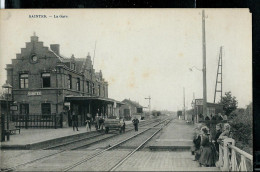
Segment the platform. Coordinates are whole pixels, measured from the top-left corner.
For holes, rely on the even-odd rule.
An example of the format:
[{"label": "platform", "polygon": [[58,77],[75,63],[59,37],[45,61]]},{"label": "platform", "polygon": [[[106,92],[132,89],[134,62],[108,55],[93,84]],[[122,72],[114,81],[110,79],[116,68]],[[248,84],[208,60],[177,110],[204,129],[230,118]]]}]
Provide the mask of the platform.
[{"label": "platform", "polygon": [[169,123],[167,127],[163,129],[162,133],[159,138],[155,140],[155,142],[150,145],[149,148],[152,150],[171,150],[175,151],[180,150],[190,150],[193,145],[193,141],[192,143],[194,132],[194,125],[192,124],[187,124],[185,121],[181,120],[175,120],[170,123]]},{"label": "platform", "polygon": [[[40,149],[47,146],[64,141],[68,139],[78,139],[85,136],[89,134],[89,132],[87,132],[86,127],[79,127],[79,131],[73,131],[73,127],[67,127],[69,128],[48,129],[37,129],[33,128],[27,129],[21,129],[21,133],[19,134],[10,135],[10,140],[8,141],[0,142],[0,149],[16,149],[23,150],[36,149]],[[94,126],[92,126],[92,131],[90,132],[97,132]],[[126,125],[129,125],[133,123],[130,121],[126,121]]]}]

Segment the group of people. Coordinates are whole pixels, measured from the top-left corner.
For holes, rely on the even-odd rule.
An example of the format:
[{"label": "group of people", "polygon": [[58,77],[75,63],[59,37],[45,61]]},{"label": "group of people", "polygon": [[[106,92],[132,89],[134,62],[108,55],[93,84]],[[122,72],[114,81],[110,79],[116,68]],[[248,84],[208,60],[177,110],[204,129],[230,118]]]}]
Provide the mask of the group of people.
[{"label": "group of people", "polygon": [[[96,115],[95,120],[94,120],[89,116],[91,115],[87,115],[86,120],[85,122],[87,131],[91,131],[91,127],[94,122],[96,130],[100,130],[99,129],[103,130],[104,124],[104,117]],[[79,131],[78,128],[78,121],[77,116],[74,111],[72,114],[71,120],[72,120],[73,131],[75,131],[75,128],[78,132]],[[138,127],[139,121],[135,116],[134,119],[133,118],[132,122],[135,128],[135,131],[138,131]],[[125,122],[123,118],[120,122],[122,126],[123,132],[125,131]]]},{"label": "group of people", "polygon": [[215,165],[218,160],[219,148],[219,144],[223,139],[232,137],[232,134],[230,130],[231,128],[229,124],[225,123],[223,127],[221,123],[220,123],[216,125],[216,133],[213,139],[211,135],[208,127],[202,125],[197,128],[196,129],[196,133],[195,137],[193,141],[195,146],[195,158],[194,160],[199,162],[200,166],[211,167],[215,166]]},{"label": "group of people", "polygon": [[205,117],[205,120],[216,120],[220,121],[223,120],[227,120],[227,116],[225,115],[223,115],[220,113],[216,114],[211,114],[210,117],[208,116]]},{"label": "group of people", "polygon": [[[90,117],[90,114],[88,114],[86,118],[86,121],[85,122],[87,131],[91,131],[91,128],[92,124],[95,124],[96,131],[97,130],[101,129],[102,131],[104,124],[104,117],[100,116],[97,115],[95,118],[95,120],[92,120],[94,119]],[[72,122],[73,131],[79,131],[78,126],[78,118],[76,114],[74,113],[76,112],[72,112],[71,120]]]}]

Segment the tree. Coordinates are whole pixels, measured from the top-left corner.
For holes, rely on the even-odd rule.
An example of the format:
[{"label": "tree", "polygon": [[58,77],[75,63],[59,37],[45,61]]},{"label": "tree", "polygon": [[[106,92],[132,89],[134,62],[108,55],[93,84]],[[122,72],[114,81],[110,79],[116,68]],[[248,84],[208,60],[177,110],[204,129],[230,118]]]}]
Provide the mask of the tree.
[{"label": "tree", "polygon": [[219,102],[223,105],[223,109],[226,115],[229,116],[231,112],[235,110],[236,108],[237,110],[237,103],[238,103],[235,96],[232,97],[232,95],[230,91],[229,92],[225,92],[225,96],[223,97],[222,98],[221,102]]}]

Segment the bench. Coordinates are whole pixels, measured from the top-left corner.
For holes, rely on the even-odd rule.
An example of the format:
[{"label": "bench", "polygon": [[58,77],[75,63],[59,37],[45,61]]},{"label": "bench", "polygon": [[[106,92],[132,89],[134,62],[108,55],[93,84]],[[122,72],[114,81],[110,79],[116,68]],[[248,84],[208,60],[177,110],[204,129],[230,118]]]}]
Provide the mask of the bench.
[{"label": "bench", "polygon": [[9,124],[9,128],[7,131],[7,125],[5,125],[5,133],[16,134],[17,129],[18,130],[20,135],[20,128],[16,128],[14,123],[12,122],[10,122]]}]

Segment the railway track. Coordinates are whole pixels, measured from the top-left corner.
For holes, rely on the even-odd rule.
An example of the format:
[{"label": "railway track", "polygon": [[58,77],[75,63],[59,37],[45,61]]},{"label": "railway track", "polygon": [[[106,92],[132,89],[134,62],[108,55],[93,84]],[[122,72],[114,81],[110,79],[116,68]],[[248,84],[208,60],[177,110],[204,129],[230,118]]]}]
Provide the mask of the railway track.
[{"label": "railway track", "polygon": [[[56,150],[58,149],[60,151],[55,151],[55,152],[35,159],[28,162],[17,165],[11,168],[3,169],[0,171],[15,171],[17,168],[25,166],[33,163],[53,156],[69,150],[74,150],[90,146],[90,145],[100,143],[98,142],[106,141],[104,140],[120,135],[115,133],[108,134],[98,133],[100,134],[95,134],[86,138],[80,139],[73,141],[67,142],[63,144],[56,145],[45,148],[42,150]],[[115,147],[117,146],[115,145],[99,152],[98,153],[91,156],[86,159],[84,159],[77,163],[76,162],[76,166],[78,163],[80,164],[86,161],[90,158],[90,159],[98,155]],[[140,128],[149,125],[158,125],[163,122],[153,121],[152,122],[142,123],[144,124],[140,125]],[[66,167],[64,171],[67,171],[74,167]],[[126,132],[132,131],[134,129],[132,128],[128,129],[127,128]],[[141,133],[139,133],[129,138],[128,139],[135,137]],[[124,143],[127,140],[124,140],[118,144],[117,145]],[[151,128],[146,128],[142,133],[146,131]],[[90,141],[89,143],[84,142],[86,139]],[[80,143],[80,145],[78,144],[75,143]]]},{"label": "railway track", "polygon": [[[74,150],[83,149],[88,147],[94,144],[104,141],[108,139],[111,139],[117,136],[121,136],[123,134],[119,134],[119,133],[115,131],[108,134],[104,134],[104,132],[96,134],[95,135],[84,138],[79,139],[56,145],[45,148],[43,149],[46,150]],[[148,121],[150,122],[143,123],[139,126],[141,127],[158,123],[157,121]],[[128,128],[127,127],[125,133],[133,131],[135,129],[132,127]]]},{"label": "railway track", "polygon": [[[131,156],[137,151],[144,145],[154,136],[166,125],[172,120],[165,119],[167,120],[165,120],[154,126],[147,128],[144,130],[117,143],[109,147],[94,154],[75,163],[64,168],[63,171],[70,171],[70,170],[74,171],[74,168],[86,162],[95,158],[96,158],[102,154],[106,153],[106,152],[118,149],[120,149],[125,146],[123,145],[130,144],[127,142],[134,142],[135,144],[131,151],[129,152],[121,159],[111,168],[107,171],[113,171],[119,167],[122,164]],[[147,134],[148,131],[148,135],[143,135],[146,134]],[[162,123],[165,125],[161,125]],[[161,126],[157,127],[159,125]],[[164,122],[167,121],[166,123]]]}]

